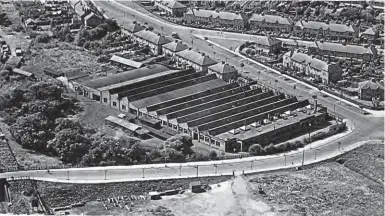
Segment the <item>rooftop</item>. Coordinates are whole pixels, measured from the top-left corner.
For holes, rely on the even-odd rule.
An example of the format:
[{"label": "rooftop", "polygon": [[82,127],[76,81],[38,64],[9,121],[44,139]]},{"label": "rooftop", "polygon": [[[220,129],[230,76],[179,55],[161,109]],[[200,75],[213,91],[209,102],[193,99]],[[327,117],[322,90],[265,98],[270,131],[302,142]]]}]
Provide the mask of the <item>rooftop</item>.
[{"label": "rooftop", "polygon": [[174,41],[170,43],[164,44],[163,47],[170,50],[174,52],[178,52],[188,49],[188,46],[187,45],[182,43],[182,41],[181,41],[175,40],[177,41]]},{"label": "rooftop", "polygon": [[218,79],[208,81],[204,82],[194,85],[179,89],[165,93],[146,98],[131,102],[131,105],[136,108],[141,109],[151,105],[159,103],[173,99],[195,93],[198,91],[205,91],[214,88],[222,86],[229,84],[228,83],[222,80]]},{"label": "rooftop", "polygon": [[135,33],[140,31],[144,29],[144,27],[143,27],[139,24],[137,22],[133,23],[135,22],[127,24],[126,24],[124,28],[132,33]]},{"label": "rooftop", "polygon": [[356,45],[346,44],[342,44],[325,42],[321,42],[315,41],[316,45],[320,50],[324,50],[333,51],[344,53],[361,54],[373,54],[377,53],[377,49],[374,47],[367,47]]},{"label": "rooftop", "polygon": [[109,116],[104,119],[111,122],[112,122],[121,126],[131,131],[133,131],[133,132],[138,130],[142,128],[141,126],[131,123],[127,121],[114,116]]},{"label": "rooftop", "polygon": [[296,22],[295,26],[298,26],[302,28],[320,30],[318,29],[329,30],[335,32],[356,32],[357,30],[356,28],[350,25],[341,24],[333,23],[328,23],[313,21],[305,21],[301,20]]},{"label": "rooftop", "polygon": [[172,42],[165,37],[161,35],[151,31],[146,30],[142,30],[135,33],[133,34],[136,35],[138,37],[150,42],[157,45],[162,45]]},{"label": "rooftop", "polygon": [[136,79],[147,76],[159,73],[170,70],[170,69],[165,66],[157,64],[153,65],[149,65],[149,66],[120,73],[106,76],[107,77],[103,77],[95,79],[82,83],[84,85],[88,87],[96,89],[107,86],[115,84],[123,83],[123,82]]},{"label": "rooftop", "polygon": [[249,21],[261,22],[263,21],[269,23],[277,23],[283,25],[292,25],[293,23],[292,19],[288,17],[284,17],[271,15],[255,14],[253,14]]},{"label": "rooftop", "polygon": [[185,14],[192,14],[197,17],[209,18],[210,17],[215,19],[217,18],[225,20],[242,20],[244,19],[242,15],[239,13],[234,13],[221,11],[221,12],[216,11],[212,10],[196,9],[191,9]]},{"label": "rooftop", "polygon": [[274,37],[268,36],[265,37],[260,37],[254,40],[253,42],[254,42],[261,45],[270,46],[281,43],[283,42],[279,40]]},{"label": "rooftop", "polygon": [[369,81],[364,81],[359,83],[358,88],[359,90],[364,89],[370,89],[375,90],[377,89],[384,90],[384,87],[378,83],[371,80],[367,80]]},{"label": "rooftop", "polygon": [[143,63],[134,61],[129,59],[124,58],[119,56],[113,55],[110,59],[110,61],[113,61],[121,64],[125,64],[124,65],[136,68],[139,68],[143,66]]},{"label": "rooftop", "polygon": [[229,73],[233,73],[235,72],[236,74],[237,70],[233,67],[235,66],[230,66],[229,64],[222,62],[223,63],[219,63],[211,66],[208,68],[214,71],[222,74]]},{"label": "rooftop", "polygon": [[201,66],[208,66],[216,64],[217,62],[212,59],[208,56],[207,56],[203,53],[199,53],[195,51],[187,49],[176,54],[176,55],[186,59],[197,64]]}]

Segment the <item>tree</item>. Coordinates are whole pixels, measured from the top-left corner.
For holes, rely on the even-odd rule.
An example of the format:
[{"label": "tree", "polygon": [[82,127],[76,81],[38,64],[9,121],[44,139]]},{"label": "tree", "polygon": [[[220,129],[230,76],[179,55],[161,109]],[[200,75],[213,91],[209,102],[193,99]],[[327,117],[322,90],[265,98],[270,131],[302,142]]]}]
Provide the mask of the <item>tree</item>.
[{"label": "tree", "polygon": [[213,151],[210,151],[209,155],[209,159],[212,160],[216,160],[217,158],[217,152],[215,150],[211,150]]},{"label": "tree", "polygon": [[250,146],[248,150],[250,154],[250,155],[255,156],[262,155],[264,152],[264,150],[261,145],[258,144],[254,144]]},{"label": "tree", "polygon": [[249,54],[250,56],[251,50],[250,48],[246,48],[245,51],[245,52],[248,56]]},{"label": "tree", "polygon": [[75,37],[75,41],[74,39],[76,45],[79,46],[83,46],[85,42],[89,40],[90,39],[90,35],[88,31],[85,29],[84,28],[80,29],[80,30]]},{"label": "tree", "polygon": [[165,148],[161,150],[160,153],[162,156],[162,158],[167,158],[169,162],[185,162],[186,160],[185,155],[184,155],[179,151],[175,150],[177,149],[169,148]]},{"label": "tree", "polygon": [[35,39],[35,42],[38,43],[48,43],[50,39],[49,35],[47,34],[40,34],[42,35],[38,35]]},{"label": "tree", "polygon": [[264,151],[268,154],[273,154],[277,153],[277,149],[273,143],[269,144],[271,145],[265,146]]},{"label": "tree", "polygon": [[190,136],[185,135],[181,134],[178,134],[174,136],[169,138],[165,141],[165,146],[176,150],[182,152],[183,155],[188,155],[194,152],[193,151],[191,148],[193,146],[192,139]]},{"label": "tree", "polygon": [[81,134],[75,129],[64,129],[59,131],[55,133],[55,138],[48,143],[47,147],[54,155],[59,157],[61,161],[68,162],[74,164],[78,163],[87,152],[88,152],[90,144],[90,140]]},{"label": "tree", "polygon": [[250,53],[251,57],[252,56],[256,55],[256,52],[253,48]]},{"label": "tree", "polygon": [[243,64],[245,63],[241,63],[240,66],[242,70],[243,73],[243,69],[245,65]]}]

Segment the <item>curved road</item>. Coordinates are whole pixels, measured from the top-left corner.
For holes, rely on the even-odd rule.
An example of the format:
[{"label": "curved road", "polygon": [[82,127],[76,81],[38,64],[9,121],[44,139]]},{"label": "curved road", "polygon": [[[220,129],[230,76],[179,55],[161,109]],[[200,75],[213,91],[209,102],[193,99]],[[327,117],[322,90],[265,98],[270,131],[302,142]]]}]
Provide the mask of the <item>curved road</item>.
[{"label": "curved road", "polygon": [[[5,178],[29,176],[41,180],[65,182],[92,183],[122,181],[131,181],[147,179],[160,179],[216,175],[224,175],[242,172],[253,172],[278,169],[301,165],[304,159],[304,164],[312,163],[333,157],[360,146],[369,140],[384,140],[384,119],[363,115],[360,109],[339,101],[331,97],[319,97],[318,101],[333,113],[335,108],[336,115],[348,120],[349,131],[317,142],[305,147],[304,151],[300,150],[286,154],[220,161],[202,162],[195,162],[180,164],[165,164],[107,167],[79,168],[55,170],[25,171],[4,173],[0,174],[0,178]],[[220,32],[212,30],[193,29],[163,21],[149,14],[134,3],[128,1],[123,4],[112,1],[97,1],[96,4],[103,9],[108,17],[114,17],[123,27],[134,20],[142,23],[146,22],[156,30],[166,35],[177,32],[183,41],[202,52],[209,53],[215,53],[215,60],[223,60],[227,59],[228,63],[237,66],[243,58],[233,54],[227,50],[208,45],[206,41],[195,38],[192,34],[202,34],[216,36]],[[311,98],[311,88],[291,80],[287,80],[282,76],[270,71],[264,72],[262,67],[255,64],[246,64],[242,71],[249,71],[247,75],[267,85],[273,83],[284,92],[297,95],[300,99]],[[294,93],[293,87],[294,83],[297,87]],[[277,84],[273,80],[278,80]]]}]

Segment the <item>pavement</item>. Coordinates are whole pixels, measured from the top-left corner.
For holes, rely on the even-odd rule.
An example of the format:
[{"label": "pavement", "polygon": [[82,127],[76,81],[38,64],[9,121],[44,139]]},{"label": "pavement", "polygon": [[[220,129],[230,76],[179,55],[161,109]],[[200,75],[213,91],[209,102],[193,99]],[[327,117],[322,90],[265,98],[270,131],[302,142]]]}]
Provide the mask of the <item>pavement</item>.
[{"label": "pavement", "polygon": [[[360,109],[340,99],[327,95],[327,97],[318,97],[318,102],[328,108],[329,112],[348,120],[349,129],[346,133],[336,135],[313,143],[302,149],[285,154],[237,159],[222,161],[196,162],[177,164],[162,164],[110,167],[98,167],[51,170],[24,171],[0,174],[0,178],[6,178],[28,176],[38,180],[80,183],[97,183],[131,181],[174,178],[184,178],[202,176],[225,175],[242,172],[246,173],[280,169],[318,162],[325,159],[334,157],[345,152],[361,146],[369,140],[384,141],[384,119],[378,114],[367,116],[362,114]],[[237,53],[233,53],[224,47],[212,46],[207,42],[193,36],[205,34],[213,36],[218,35],[220,31],[196,29],[169,23],[143,11],[139,11],[123,4],[111,1],[95,1],[97,5],[104,10],[108,17],[114,17],[123,27],[134,20],[154,27],[155,31],[161,32],[165,35],[169,35],[173,32],[177,32],[183,41],[195,49],[208,54],[214,52],[217,59],[227,60],[228,63],[239,68],[239,62],[246,59]],[[286,93],[295,95],[300,99],[308,99],[312,101],[313,87],[287,77],[261,65],[250,61],[240,72],[246,71],[245,75],[258,80],[263,84],[272,86]],[[292,87],[296,85],[296,90]]]}]

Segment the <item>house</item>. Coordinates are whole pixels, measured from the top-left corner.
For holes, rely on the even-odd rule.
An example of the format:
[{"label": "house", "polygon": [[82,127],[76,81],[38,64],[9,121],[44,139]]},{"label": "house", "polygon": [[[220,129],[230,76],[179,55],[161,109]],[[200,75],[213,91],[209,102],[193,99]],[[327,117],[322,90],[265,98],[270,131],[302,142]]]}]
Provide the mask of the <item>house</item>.
[{"label": "house", "polygon": [[153,32],[148,30],[143,30],[133,34],[134,37],[139,43],[147,45],[151,48],[150,49],[153,53],[161,55],[162,53],[162,45],[172,42],[170,40],[158,33]]},{"label": "house", "polygon": [[260,37],[259,37],[253,41],[252,42],[256,44],[257,47],[267,50],[270,53],[276,53],[280,51],[282,47],[282,41],[277,39],[277,38],[270,36],[262,36]]},{"label": "house", "polygon": [[368,42],[371,42],[375,40],[379,37],[379,31],[375,30],[372,26],[372,28],[370,28],[361,33],[360,34],[360,38],[361,38]]},{"label": "house", "polygon": [[70,0],[69,2],[70,6],[74,9],[76,13],[80,18],[82,20],[89,14],[92,12],[92,11],[84,0]]},{"label": "house", "polygon": [[321,40],[322,41],[317,41],[315,42],[315,46],[309,47],[310,54],[311,53],[313,53],[319,55],[326,56],[330,56],[342,58],[348,58],[366,61],[371,61],[377,58],[377,50],[374,46],[374,45],[369,46],[365,45],[365,46],[354,45],[343,43],[342,44],[325,42]]},{"label": "house", "polygon": [[174,57],[176,53],[184,50],[188,49],[188,46],[181,41],[176,40],[172,42],[162,45],[162,51],[164,56],[170,56]]},{"label": "house", "polygon": [[220,63],[208,67],[208,73],[211,74],[216,74],[218,78],[228,82],[231,80],[236,80],[237,78],[237,70],[233,67],[235,66],[231,66],[223,61]]},{"label": "house", "polygon": [[292,50],[284,54],[283,59],[283,66],[291,69],[298,73],[303,73],[310,77],[312,77],[326,84],[332,82],[336,82],[342,79],[342,75],[343,71],[337,64],[332,63],[321,60],[314,57],[298,51]]},{"label": "house", "polygon": [[84,23],[86,27],[92,27],[92,28],[96,27],[102,23],[103,21],[103,17],[100,16],[95,14],[92,11],[91,13],[84,17]]},{"label": "house", "polygon": [[204,53],[199,53],[194,51],[189,48],[189,49],[176,53],[176,57],[178,64],[182,65],[184,69],[185,68],[189,65],[197,71],[208,71],[208,67],[218,63],[212,59]]},{"label": "house", "polygon": [[262,13],[263,14],[253,14],[251,18],[249,20],[249,24],[251,29],[259,29],[272,31],[276,30],[281,32],[288,33],[292,31],[293,23],[292,19],[291,18],[282,16],[266,15]]},{"label": "house", "polygon": [[354,26],[347,24],[339,24],[335,23],[310,21],[304,20],[300,20],[295,23],[293,30],[293,33],[295,36],[304,37],[302,36],[318,38],[324,38],[332,40],[336,40],[345,39],[350,40],[358,37],[358,28]]},{"label": "house", "polygon": [[214,25],[218,27],[229,27],[238,29],[242,29],[246,27],[247,25],[247,18],[245,14],[243,13],[220,12],[210,10],[196,9],[192,9],[186,13],[184,17],[184,21],[189,24],[194,23],[199,24],[210,25]]},{"label": "house", "polygon": [[24,23],[26,27],[32,27],[37,25],[37,23],[34,19],[28,18]]},{"label": "house", "polygon": [[156,0],[154,4],[154,6],[160,10],[166,14],[164,15],[171,16],[182,17],[187,10],[187,7],[183,4],[175,0],[172,1],[168,0]]},{"label": "house", "polygon": [[132,23],[131,23],[124,25],[124,28],[122,28],[122,32],[130,36],[132,36],[134,33],[144,30],[144,27],[140,25],[140,24],[135,21]]},{"label": "house", "polygon": [[358,90],[357,88],[359,98],[362,100],[369,100],[378,99],[382,101],[384,100],[384,87],[378,83],[373,80],[367,80],[369,81],[360,82],[358,85]]}]

